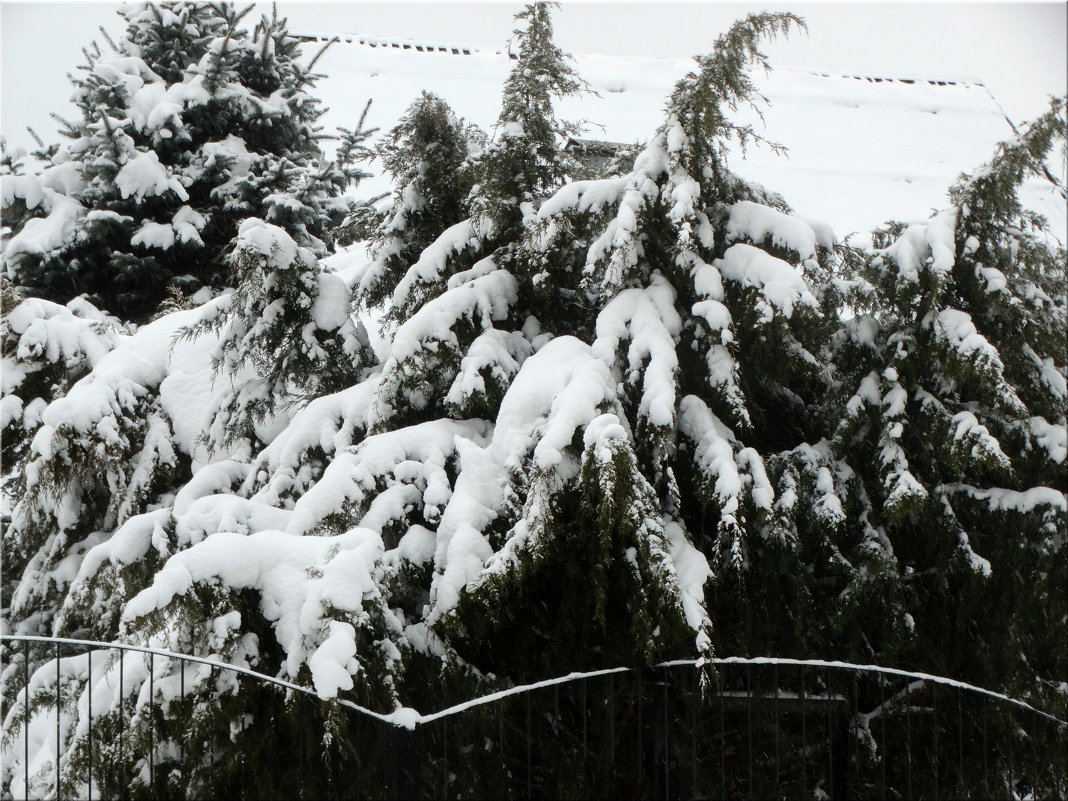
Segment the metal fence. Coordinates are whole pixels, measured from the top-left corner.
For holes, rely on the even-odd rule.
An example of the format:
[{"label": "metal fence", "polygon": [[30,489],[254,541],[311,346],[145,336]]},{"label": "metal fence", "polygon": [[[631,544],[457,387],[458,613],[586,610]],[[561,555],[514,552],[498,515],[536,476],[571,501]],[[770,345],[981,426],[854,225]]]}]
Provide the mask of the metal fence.
[{"label": "metal fence", "polygon": [[[811,660],[725,658],[714,661],[714,671],[694,662],[673,662],[638,670],[621,668],[567,676],[502,691],[429,715],[406,709],[386,716],[347,701],[323,702],[311,689],[221,662],[130,645],[5,635],[4,798],[593,798],[732,799],[1066,798],[1068,791],[1068,724],[1020,701],[949,679],[873,666]],[[93,708],[94,694],[63,685],[92,686],[104,675],[117,684],[119,703],[106,715]],[[126,690],[139,683],[140,704]],[[205,720],[194,709],[219,710]]]}]

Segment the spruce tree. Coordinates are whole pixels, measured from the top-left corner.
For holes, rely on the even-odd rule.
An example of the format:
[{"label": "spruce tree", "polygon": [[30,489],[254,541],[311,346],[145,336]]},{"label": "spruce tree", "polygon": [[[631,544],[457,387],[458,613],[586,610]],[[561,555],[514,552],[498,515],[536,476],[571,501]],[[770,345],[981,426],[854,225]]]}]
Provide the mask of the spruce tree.
[{"label": "spruce tree", "polygon": [[[819,277],[819,236],[799,219],[752,200],[719,209],[723,257],[680,271],[680,248],[644,254],[624,288],[603,282],[603,307],[588,309],[573,300],[595,276],[608,229],[614,231],[632,185],[651,187],[648,231],[675,231],[670,243],[704,222],[659,199],[678,197],[690,181],[669,166],[668,134],[679,126],[673,113],[631,176],[565,188],[545,204],[522,238],[506,246],[518,271],[505,270],[489,255],[462,272],[445,273],[448,236],[438,237],[401,281],[392,299],[395,306],[408,303],[407,284],[437,275],[437,286],[401,315],[387,360],[364,384],[311,404],[293,419],[294,436],[259,456],[241,491],[251,499],[291,505],[290,530],[337,536],[357,525],[379,533],[388,567],[380,580],[396,594],[408,624],[423,632],[420,641],[441,642],[456,668],[523,680],[572,667],[575,652],[586,652],[593,663],[647,663],[661,655],[710,652],[712,626],[705,608],[704,587],[710,569],[697,543],[723,564],[745,557],[736,544],[750,511],[756,521],[770,518],[771,488],[759,453],[717,422],[710,405],[730,410],[742,391],[722,379],[731,350],[716,351],[683,385],[682,354],[706,332],[691,312],[721,269],[736,286],[735,314],[765,323],[764,336],[787,342],[799,364],[774,376],[792,387],[778,396],[818,395],[819,385],[797,337],[815,338],[820,329],[819,304],[798,268],[758,247],[765,241]],[[674,431],[693,442],[678,455],[703,467],[718,518],[684,506],[670,442]],[[327,460],[319,480],[295,479],[322,458],[315,419],[342,420],[332,447],[355,443],[350,453]],[[570,318],[559,333],[542,325],[534,286],[551,286]],[[775,31],[784,23],[777,17],[757,17],[744,24]],[[547,649],[539,638],[552,625],[559,647]],[[578,232],[574,239],[547,237],[549,230]],[[716,479],[728,466],[738,485]],[[581,204],[592,196],[605,198],[595,210]],[[590,331],[592,344],[567,334]],[[751,381],[766,396],[753,365]],[[413,546],[430,536],[435,548]],[[735,57],[728,39],[722,58]],[[430,652],[411,655],[417,666]],[[550,282],[532,278],[550,272]]]},{"label": "spruce tree", "polygon": [[41,422],[41,413],[51,402],[64,395],[73,384],[86,375],[105,354],[113,348],[124,329],[118,321],[102,313],[86,301],[77,299],[64,306],[40,299],[24,299],[5,278],[0,277],[0,340],[3,360],[2,409],[4,492],[10,497],[18,497],[19,467],[23,465],[30,444]]},{"label": "spruce tree", "polygon": [[[720,652],[805,653],[804,614],[812,607],[811,588],[825,585],[823,571],[844,572],[839,554],[850,496],[849,473],[820,441],[833,430],[835,385],[826,363],[836,323],[837,294],[830,279],[834,234],[791,214],[784,201],[750,185],[726,168],[727,142],[751,139],[751,132],[730,122],[726,112],[738,103],[756,101],[744,66],[765,64],[757,47],[760,37],[783,33],[800,20],[788,15],[756,15],[735,25],[676,87],[656,136],[638,157],[629,175],[569,185],[541,207],[517,260],[538,288],[573,285],[573,307],[581,297],[597,297],[599,309],[592,325],[593,346],[619,378],[635,460],[659,501],[658,519],[679,526],[717,574],[707,598],[713,642]],[[809,537],[801,534],[796,518],[820,521]],[[765,603],[781,603],[774,617],[761,616]],[[695,596],[706,603],[703,587]]]},{"label": "spruce tree", "polygon": [[299,243],[323,255],[331,245],[329,231],[348,211],[340,197],[354,175],[352,167],[327,160],[318,145],[316,121],[323,111],[309,94],[318,76],[300,64],[298,41],[288,36],[284,20],[263,18],[252,32],[239,27],[246,12],[208,3],[138,4],[124,11],[128,30],[109,52],[87,52],[83,74],[73,79],[80,118],[66,123],[62,133],[72,141],[52,153],[44,175],[62,168],[68,177],[60,191],[65,201],[40,221],[14,225],[7,237],[4,254],[10,278],[33,294],[63,303],[85,292],[95,304],[121,318],[142,322],[150,317],[172,284],[189,293],[204,285],[218,290],[230,283],[222,251],[235,234],[239,222],[250,215],[292,227]]},{"label": "spruce tree", "polygon": [[[540,678],[563,671],[712,653],[714,629],[704,594],[711,562],[729,562],[749,514],[764,519],[771,491],[759,453],[715,419],[714,406],[742,432],[749,429],[727,312],[765,324],[764,336],[786,342],[801,364],[774,376],[788,398],[815,394],[800,338],[818,329],[818,304],[803,274],[762,245],[819,275],[817,233],[783,212],[753,200],[737,204],[738,179],[699,195],[700,183],[685,171],[678,111],[689,99],[693,82],[681,84],[664,126],[628,176],[566,187],[539,204],[552,188],[543,170],[506,197],[488,192],[485,210],[439,234],[401,278],[388,311],[399,322],[386,361],[357,384],[306,403],[261,451],[255,440],[226,459],[200,465],[187,490],[157,510],[134,502],[79,527],[97,530],[71,582],[20,604],[15,618],[26,631],[30,609],[53,609],[58,629],[162,643],[189,654],[212,654],[311,685],[325,699],[343,696],[388,711],[403,703],[419,707],[468,696],[478,688]],[[297,325],[284,326],[261,347],[253,332],[269,333],[274,305],[299,292],[315,302],[308,282],[310,259],[293,240],[252,221],[238,237],[233,260],[246,276],[234,297],[163,318],[137,334],[147,340],[154,326],[177,332],[185,319],[222,320],[221,381],[233,380],[238,356],[269,357],[291,352]],[[315,611],[293,621],[276,603],[294,571],[317,579],[299,584]],[[712,515],[688,508],[675,471],[695,464]],[[220,697],[204,690],[190,725],[214,743]],[[43,538],[69,535],[30,501],[24,514]],[[688,371],[687,353],[714,334],[722,345]],[[770,33],[793,20],[764,15],[739,24]],[[259,749],[281,734],[258,728],[243,736],[246,748]],[[718,61],[745,67],[734,48],[748,45],[726,38]],[[287,365],[275,362],[260,373],[291,384]],[[715,208],[720,241],[704,208]],[[263,564],[249,584],[244,567]],[[695,123],[689,135],[716,136]],[[136,395],[157,405],[150,387]],[[606,279],[608,261],[624,270]],[[138,445],[119,441],[116,456]],[[494,207],[513,210],[493,222]],[[32,582],[48,576],[33,565]]]},{"label": "spruce tree", "polygon": [[[370,132],[359,130],[344,135],[337,162],[314,162],[319,153],[311,124],[318,115],[317,102],[304,93],[310,74],[293,60],[299,54],[282,21],[264,18],[250,39],[234,27],[238,16],[217,8],[230,20],[175,90],[197,95],[189,115],[215,129],[200,149],[188,140],[182,178],[203,177],[202,194],[219,206],[204,216],[185,205],[168,225],[204,246],[198,234],[238,235],[226,264],[238,289],[199,308],[163,315],[131,334],[94,323],[105,318],[84,300],[71,301],[69,310],[32,297],[4,315],[5,422],[28,430],[20,440],[4,438],[22,467],[11,522],[4,530],[4,621],[14,631],[112,639],[119,635],[122,609],[168,557],[204,536],[175,524],[191,496],[177,497],[194,472],[217,473],[206,485],[229,491],[242,480],[234,459],[271,436],[262,427],[307,401],[356,381],[371,355],[361,326],[351,318],[348,288],[319,264],[332,228],[349,207],[337,195],[362,173],[348,164]],[[55,189],[54,175],[74,175],[66,189],[83,178],[82,166],[61,156],[43,174],[5,184],[5,202],[34,200],[48,211],[74,207],[68,218],[27,218],[10,240],[7,257],[41,254],[42,233],[66,235],[103,216]],[[190,14],[216,12],[182,6],[178,16],[155,6],[130,12],[131,30],[140,24],[145,40],[159,44],[159,25],[191,31]],[[170,174],[157,155],[167,151],[157,140],[152,151],[131,150],[113,185],[131,163],[150,161],[160,175]],[[162,124],[175,123],[168,140],[190,131],[177,112]],[[144,74],[147,67],[137,55],[126,55],[119,65]],[[251,218],[236,230],[236,221],[255,209],[286,228]],[[232,392],[206,394],[213,371]],[[41,399],[22,403],[55,373],[58,377]],[[88,185],[99,194],[116,189],[98,176]],[[75,736],[70,745],[82,761],[88,741]],[[171,176],[166,190],[179,194],[187,185]],[[103,252],[98,240],[84,247],[89,259]],[[10,671],[3,678],[5,701],[13,697]],[[166,224],[143,223],[159,236]],[[173,63],[154,50],[153,63]],[[108,78],[112,59],[96,71]],[[130,180],[143,189],[144,170]],[[191,264],[210,265],[202,252]],[[240,636],[222,650],[242,647]],[[203,116],[205,101],[217,114]],[[105,765],[116,758],[101,751]]]}]

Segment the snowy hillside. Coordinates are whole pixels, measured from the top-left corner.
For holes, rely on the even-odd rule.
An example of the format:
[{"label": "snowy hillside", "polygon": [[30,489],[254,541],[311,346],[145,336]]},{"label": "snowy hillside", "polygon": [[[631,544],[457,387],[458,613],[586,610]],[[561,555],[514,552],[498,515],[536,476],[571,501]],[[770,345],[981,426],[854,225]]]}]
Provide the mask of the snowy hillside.
[{"label": "snowy hillside", "polygon": [[[771,74],[754,74],[758,91],[770,100],[762,122],[751,109],[738,108],[737,121],[754,123],[757,131],[788,148],[787,158],[757,146],[731,165],[738,173],[783,195],[798,213],[828,222],[839,236],[868,231],[890,219],[911,221],[946,205],[946,190],[963,171],[970,171],[988,159],[995,143],[1013,136],[1013,129],[994,97],[978,79],[907,75],[867,76],[776,66]],[[317,89],[329,110],[323,119],[327,132],[338,126],[351,127],[367,99],[374,100],[367,124],[389,130],[422,89],[442,96],[460,116],[492,132],[499,108],[501,86],[512,64],[507,53],[452,44],[437,45],[345,35],[327,51],[317,66],[327,77]],[[583,137],[622,143],[642,142],[650,138],[662,116],[664,103],[676,81],[694,68],[694,61],[574,53],[578,72],[598,95],[565,98],[558,104],[561,118],[584,122]],[[1032,179],[1021,190],[1026,204],[1049,217],[1053,231],[1065,231],[1068,221],[1064,200],[1046,183]],[[389,190],[388,180],[380,176],[361,183],[358,195],[365,198]],[[336,34],[295,31],[300,36],[326,41]]]}]

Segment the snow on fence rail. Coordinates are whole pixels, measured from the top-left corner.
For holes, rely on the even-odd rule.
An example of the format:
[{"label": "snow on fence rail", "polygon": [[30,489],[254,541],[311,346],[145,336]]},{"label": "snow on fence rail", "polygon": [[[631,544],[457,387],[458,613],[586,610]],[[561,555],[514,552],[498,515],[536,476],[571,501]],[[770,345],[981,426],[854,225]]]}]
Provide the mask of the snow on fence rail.
[{"label": "snow on fence rail", "polygon": [[[1025,702],[1000,693],[953,679],[920,672],[915,672],[873,665],[866,665],[837,661],[767,657],[726,657],[713,659],[713,663],[720,665],[732,664],[747,665],[782,665],[816,667],[858,671],[916,679],[968,691],[1013,704],[1050,720],[1062,726],[1068,727],[1068,723]],[[657,667],[691,666],[699,667],[701,661],[677,660],[658,664]]]}]

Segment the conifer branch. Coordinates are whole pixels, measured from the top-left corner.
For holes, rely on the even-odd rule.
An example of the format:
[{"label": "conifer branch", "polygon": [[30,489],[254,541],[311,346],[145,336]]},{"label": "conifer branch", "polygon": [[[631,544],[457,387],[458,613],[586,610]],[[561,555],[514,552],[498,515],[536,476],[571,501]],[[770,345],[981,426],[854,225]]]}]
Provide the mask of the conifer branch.
[{"label": "conifer branch", "polygon": [[107,43],[115,53],[119,53],[120,51],[118,47],[113,40],[105,28],[102,25],[97,27]]},{"label": "conifer branch", "polygon": [[333,44],[340,42],[340,37],[336,36],[324,44],[311,60],[305,69],[310,73],[318,61]]}]

